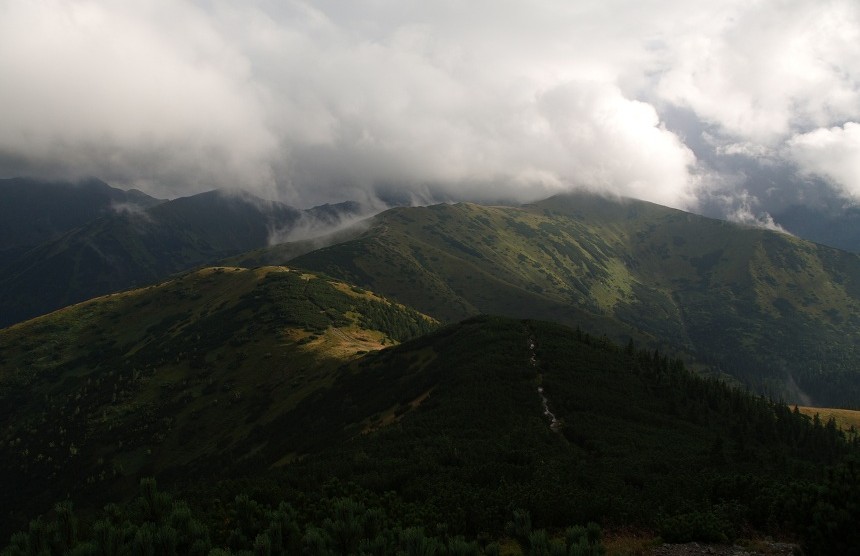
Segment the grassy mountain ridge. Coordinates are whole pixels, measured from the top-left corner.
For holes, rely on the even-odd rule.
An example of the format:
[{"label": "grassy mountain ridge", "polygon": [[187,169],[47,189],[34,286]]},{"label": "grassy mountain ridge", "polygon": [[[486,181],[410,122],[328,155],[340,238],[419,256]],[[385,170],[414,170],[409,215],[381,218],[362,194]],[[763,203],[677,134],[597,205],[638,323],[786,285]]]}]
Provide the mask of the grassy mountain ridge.
[{"label": "grassy mountain ridge", "polygon": [[581,326],[616,338],[633,337],[676,351],[771,395],[801,403],[853,407],[860,398],[858,331],[860,308],[860,257],[774,232],[714,220],[639,201],[615,201],[587,195],[559,196],[521,208],[489,207],[467,204],[392,209],[374,218],[370,228],[359,237],[293,258],[291,264],[318,270],[377,291],[448,322],[478,313],[549,319]]},{"label": "grassy mountain ridge", "polygon": [[[394,209],[374,218],[371,228],[357,238],[317,250],[293,259],[310,268],[319,268],[359,284],[377,283],[380,288],[397,293],[399,299],[408,305],[421,307],[427,312],[445,320],[454,321],[476,313],[505,314],[515,313],[530,317],[551,316],[570,321],[570,315],[583,319],[593,330],[618,329],[618,323],[589,310],[597,306],[570,305],[572,289],[561,292],[547,292],[541,285],[544,275],[541,270],[521,264],[529,247],[527,239],[511,235],[514,244],[507,245],[496,237],[517,217],[524,214],[520,209],[459,204]],[[483,241],[484,245],[472,244],[473,240]],[[284,248],[275,245],[273,252]]]},{"label": "grassy mountain ridge", "polygon": [[[687,334],[696,349],[697,356],[751,382],[761,390],[796,401],[814,401],[823,405],[857,406],[857,375],[852,371],[857,360],[856,339],[858,301],[860,297],[860,258],[856,255],[809,242],[788,235],[716,221],[645,203],[632,203],[624,215],[616,209],[614,223],[635,221],[635,236],[629,238],[628,249],[637,266],[646,260],[651,266],[642,270],[649,283],[672,298]],[[552,199],[536,207],[577,216],[575,206],[583,201],[560,203]],[[612,208],[605,200],[595,199],[586,207],[595,212],[595,204],[603,206],[602,220],[612,222]]]},{"label": "grassy mountain ridge", "polygon": [[[351,286],[306,272],[271,267],[254,269],[207,268],[152,287],[101,297],[0,331],[0,420],[3,432],[0,442],[7,523],[13,523],[64,494],[98,496],[131,487],[142,474],[170,475],[178,480],[232,466],[240,469],[251,450],[231,461],[222,456],[244,442],[254,428],[269,422],[315,389],[326,385],[337,367],[356,354],[396,342],[433,328],[433,322],[412,310]],[[274,459],[290,459],[289,449]]]},{"label": "grassy mountain ridge", "polygon": [[246,194],[232,194],[213,191],[166,202],[145,209],[111,212],[68,231],[63,235],[17,254],[9,260],[0,274],[0,327],[100,295],[158,282],[176,273],[212,263],[230,256],[267,245],[271,234],[284,231],[299,223],[329,223],[360,208],[352,204],[319,207],[303,211],[278,203],[266,201]]}]

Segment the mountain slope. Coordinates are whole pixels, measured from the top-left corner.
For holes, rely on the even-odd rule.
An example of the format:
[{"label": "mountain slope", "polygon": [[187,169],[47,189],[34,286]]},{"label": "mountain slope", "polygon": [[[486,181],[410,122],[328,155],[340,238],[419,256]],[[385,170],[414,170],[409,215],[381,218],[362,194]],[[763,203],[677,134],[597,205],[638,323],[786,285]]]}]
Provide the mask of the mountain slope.
[{"label": "mountain slope", "polygon": [[[333,370],[358,353],[376,349],[431,329],[434,323],[412,310],[332,280],[283,268],[209,268],[151,287],[102,297],[0,331],[0,457],[4,471],[0,478],[4,499],[4,522],[19,522],[66,494],[99,498],[132,486],[144,474],[189,478],[199,471],[243,466],[252,449],[231,460],[223,456],[246,440],[254,429],[267,423],[331,380]],[[289,458],[289,449],[275,459]]]},{"label": "mountain slope", "polygon": [[20,256],[28,250],[40,244],[56,239],[64,233],[97,218],[130,210],[143,210],[163,202],[135,190],[126,191],[114,188],[98,180],[92,179],[75,183],[42,181],[23,178],[0,179],[0,274]]},{"label": "mountain slope", "polygon": [[145,209],[163,202],[135,190],[127,191],[111,187],[102,181],[93,179],[77,183],[51,182],[22,178],[0,179],[0,252],[15,248],[31,247],[45,242],[98,217],[127,208]]},{"label": "mountain slope", "polygon": [[852,407],[860,401],[860,333],[860,257],[774,232],[735,225],[637,201],[613,201],[587,195],[561,196],[520,208],[488,207],[466,204],[394,209],[375,217],[369,230],[357,238],[294,258],[290,264],[318,270],[377,291],[443,320],[453,321],[478,312],[547,319],[578,325],[618,338],[633,337],[689,355],[692,359],[738,379],[763,392],[795,402]]},{"label": "mountain slope", "polygon": [[[530,515],[533,526],[553,530],[594,520],[606,527],[626,526],[656,531],[668,539],[729,540],[749,531],[802,537],[812,547],[814,519],[831,519],[827,541],[841,547],[855,530],[856,507],[831,492],[824,466],[838,465],[852,450],[835,427],[814,424],[798,413],[685,371],[680,362],[649,352],[622,348],[554,323],[478,317],[392,347],[347,360],[324,374],[324,387],[305,390],[298,397],[272,403],[278,411],[249,413],[246,396],[268,396],[276,367],[264,360],[233,369],[235,381],[254,371],[265,382],[218,407],[229,414],[214,437],[207,433],[188,435],[183,449],[170,448],[170,430],[163,447],[153,446],[153,459],[184,459],[182,453],[215,442],[219,456],[199,458],[158,476],[160,484],[177,484],[209,525],[213,545],[247,550],[264,531],[275,535],[278,529],[263,508],[283,508],[282,500],[294,505],[319,530],[331,531],[312,544],[316,547],[358,543],[347,522],[337,527],[331,522],[344,517],[314,505],[322,497],[336,500],[341,509],[381,503],[399,509],[399,520],[412,527],[424,527],[438,535],[501,538],[511,517]],[[209,422],[213,415],[189,419],[181,416],[194,397],[161,415],[162,420],[176,414],[173,427]],[[191,376],[173,376],[163,396],[175,397]],[[860,486],[856,474],[850,481],[840,474],[840,493],[851,494]],[[79,492],[75,504],[93,504]],[[293,531],[290,542],[306,542]],[[269,335],[264,326],[255,337]]]},{"label": "mountain slope", "polygon": [[279,203],[269,202],[247,195],[232,195],[213,191],[160,204],[143,211],[127,211],[100,217],[21,254],[0,273],[0,327],[99,295],[156,282],[178,272],[214,262],[229,256],[267,245],[272,232],[290,230],[295,224],[321,221],[330,222],[340,210],[352,214],[357,208],[351,205],[301,211]]},{"label": "mountain slope", "polygon": [[[379,492],[395,491],[405,498],[428,504],[459,531],[498,530],[511,508],[527,508],[537,525],[555,527],[598,519],[604,524],[658,527],[664,518],[703,511],[722,512],[714,507],[733,500],[745,507],[774,502],[766,498],[792,480],[818,477],[819,466],[841,451],[836,428],[812,433],[804,417],[713,381],[706,381],[683,370],[679,362],[615,346],[556,324],[478,317],[351,363],[330,388],[317,392],[273,425],[273,430],[305,435],[304,451],[313,452],[327,447],[320,456],[299,461],[292,477],[322,481],[331,476],[347,478]],[[744,488],[730,493],[727,487],[735,476],[746,476]],[[301,419],[305,415],[318,415],[325,407],[326,420]],[[803,435],[811,443],[802,448],[795,444]],[[743,509],[731,519],[744,520]]]}]

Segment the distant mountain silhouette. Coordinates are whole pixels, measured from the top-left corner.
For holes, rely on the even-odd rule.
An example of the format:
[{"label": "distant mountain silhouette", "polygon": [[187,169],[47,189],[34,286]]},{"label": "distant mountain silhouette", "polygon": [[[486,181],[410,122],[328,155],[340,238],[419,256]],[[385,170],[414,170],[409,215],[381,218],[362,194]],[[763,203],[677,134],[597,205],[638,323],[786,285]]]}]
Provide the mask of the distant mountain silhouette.
[{"label": "distant mountain silhouette", "polygon": [[860,252],[860,207],[848,207],[833,209],[816,208],[802,205],[794,205],[774,215],[774,220],[792,234],[814,242],[853,252]]},{"label": "distant mountain silhouette", "polygon": [[[163,202],[135,193],[126,194],[95,180],[82,187],[88,195],[82,195],[69,184],[42,184],[30,189],[30,182],[20,180],[6,185],[7,197],[11,202],[18,196],[25,213],[40,214],[39,206],[45,206],[45,225],[15,236],[10,231],[8,244],[13,245],[0,262],[0,328],[102,294],[158,282],[173,274],[267,245],[273,232],[288,230],[299,221],[316,221],[317,209],[302,211],[284,204],[264,200],[245,193],[232,194],[214,191]],[[334,220],[339,210],[349,214],[358,208],[349,203],[321,208],[322,227]],[[76,216],[63,216],[61,199],[68,199]],[[50,238],[35,246],[28,246],[27,242]],[[60,201],[50,202],[52,192],[56,192]],[[16,221],[21,227],[26,228],[24,221]],[[27,204],[31,196],[37,200]],[[81,223],[88,215],[94,217]]]},{"label": "distant mountain silhouette", "polygon": [[80,226],[94,219],[128,207],[149,208],[163,202],[136,190],[127,191],[115,188],[97,179],[91,179],[78,182],[54,182],[23,178],[0,179],[0,251],[32,247],[57,237],[63,233]]}]

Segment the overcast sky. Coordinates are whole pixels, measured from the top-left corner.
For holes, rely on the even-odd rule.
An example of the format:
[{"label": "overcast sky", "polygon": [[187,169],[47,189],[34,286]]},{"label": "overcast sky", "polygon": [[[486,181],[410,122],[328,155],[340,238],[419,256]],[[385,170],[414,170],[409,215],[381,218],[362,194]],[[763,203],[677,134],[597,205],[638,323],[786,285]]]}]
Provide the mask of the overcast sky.
[{"label": "overcast sky", "polygon": [[530,200],[577,187],[623,194],[693,211],[720,212],[739,220],[760,220],[787,203],[824,197],[850,203],[860,200],[860,3],[856,0],[459,0],[245,1],[241,2],[0,0],[0,176],[95,177],[121,187],[136,187],[157,196],[172,197],[221,187],[238,188],[301,206],[348,199],[364,200],[379,192],[406,202],[443,198]]}]

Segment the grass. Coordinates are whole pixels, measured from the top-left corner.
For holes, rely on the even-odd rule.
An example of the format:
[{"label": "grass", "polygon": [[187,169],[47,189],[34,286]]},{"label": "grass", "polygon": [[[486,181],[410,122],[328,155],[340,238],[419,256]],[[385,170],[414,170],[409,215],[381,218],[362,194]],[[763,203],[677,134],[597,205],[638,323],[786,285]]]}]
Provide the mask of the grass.
[{"label": "grass", "polygon": [[[0,416],[0,461],[9,471],[1,481],[10,508],[40,503],[36,492],[123,491],[140,473],[181,475],[206,466],[319,389],[332,385],[336,370],[345,363],[436,325],[432,319],[368,292],[359,294],[343,283],[313,273],[281,267],[251,269],[217,267],[199,270],[157,285],[94,299],[0,331],[0,401],[5,409]],[[245,457],[253,457],[258,447],[249,447]],[[65,469],[77,469],[75,478],[65,473]]]},{"label": "grass", "polygon": [[853,427],[855,431],[860,430],[860,411],[843,409],[825,408],[802,406],[798,406],[798,410],[803,414],[812,417],[817,414],[824,423],[832,417],[836,422],[840,429],[847,431]]},{"label": "grass", "polygon": [[559,321],[622,341],[633,337],[637,344],[685,355],[687,361],[733,379],[767,396],[800,402],[802,390],[820,405],[851,408],[860,400],[860,350],[856,331],[860,322],[860,258],[774,232],[729,224],[642,202],[619,203],[585,195],[571,195],[521,207],[486,207],[467,203],[393,209],[375,217],[368,231],[355,238],[293,259],[290,264],[315,269],[382,294],[449,323],[480,313]]},{"label": "grass", "polygon": [[606,550],[606,556],[650,556],[653,552],[654,548],[662,544],[661,539],[652,533],[627,530],[619,530],[605,533],[603,539],[603,544]]}]

